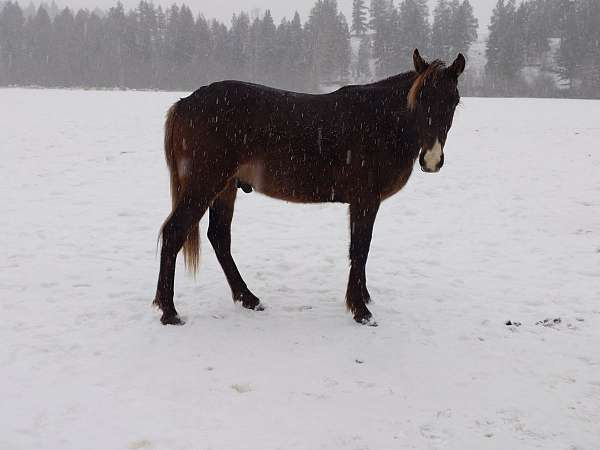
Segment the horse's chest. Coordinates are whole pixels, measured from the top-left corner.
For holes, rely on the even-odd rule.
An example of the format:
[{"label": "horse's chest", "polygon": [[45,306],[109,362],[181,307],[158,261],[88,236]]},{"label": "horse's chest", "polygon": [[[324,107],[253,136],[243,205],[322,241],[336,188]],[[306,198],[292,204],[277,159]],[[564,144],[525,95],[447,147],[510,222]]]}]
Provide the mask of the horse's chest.
[{"label": "horse's chest", "polygon": [[412,172],[412,164],[403,169],[398,172],[385,176],[380,180],[381,186],[381,194],[382,200],[386,199],[395,194],[403,188],[406,184]]}]

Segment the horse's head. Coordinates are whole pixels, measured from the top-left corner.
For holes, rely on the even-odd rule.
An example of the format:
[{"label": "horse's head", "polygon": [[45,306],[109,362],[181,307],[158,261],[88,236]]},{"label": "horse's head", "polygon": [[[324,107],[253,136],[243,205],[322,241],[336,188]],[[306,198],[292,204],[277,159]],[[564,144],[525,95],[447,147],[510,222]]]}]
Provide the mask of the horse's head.
[{"label": "horse's head", "polygon": [[455,109],[459,102],[458,79],[464,70],[466,61],[463,55],[459,54],[455,61],[448,67],[442,62],[437,60],[427,64],[416,49],[413,56],[414,64],[417,76],[408,94],[407,103],[408,109],[416,115],[416,122],[421,148],[419,159],[422,170],[426,172],[439,172],[444,162],[444,155],[443,151],[448,132],[452,124]]}]

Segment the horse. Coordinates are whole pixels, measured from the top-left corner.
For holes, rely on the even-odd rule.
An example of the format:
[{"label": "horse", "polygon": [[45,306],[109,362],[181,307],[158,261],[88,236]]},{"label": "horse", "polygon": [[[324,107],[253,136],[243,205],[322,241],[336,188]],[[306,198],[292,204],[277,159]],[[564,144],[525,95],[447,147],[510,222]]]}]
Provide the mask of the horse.
[{"label": "horse", "polygon": [[414,70],[369,84],[345,86],[328,94],[302,94],[239,81],[223,81],[204,86],[172,105],[167,113],[164,142],[166,160],[170,175],[172,210],[161,228],[160,268],[154,304],[162,311],[161,324],[182,324],[173,302],[176,259],[182,246],[186,265],[193,272],[197,272],[199,259],[199,221],[209,209],[209,225],[207,235],[231,289],[233,300],[252,310],[263,310],[262,302],[248,288],[231,254],[231,225],[238,186],[276,199],[301,203],[341,202],[349,205],[350,231],[349,259],[350,267],[346,293],[346,305],[357,323],[377,326],[367,305],[371,300],[366,283],[366,266],[374,222],[381,202],[401,190],[408,181],[417,157],[423,172],[438,173],[444,162],[444,147],[459,100],[458,81],[467,64],[461,53],[450,66],[439,60],[427,63],[416,48],[413,55]]}]

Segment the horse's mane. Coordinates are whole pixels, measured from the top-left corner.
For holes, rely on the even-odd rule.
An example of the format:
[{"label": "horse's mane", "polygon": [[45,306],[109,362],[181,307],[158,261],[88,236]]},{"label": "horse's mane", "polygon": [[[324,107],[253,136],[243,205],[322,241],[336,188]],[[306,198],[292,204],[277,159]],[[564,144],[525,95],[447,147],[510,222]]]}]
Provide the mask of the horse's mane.
[{"label": "horse's mane", "polygon": [[414,71],[410,71],[398,74],[367,84],[362,86],[369,87],[391,87],[404,86],[408,88],[416,77],[416,72]]},{"label": "horse's mane", "polygon": [[387,78],[371,83],[363,85],[363,87],[399,87],[407,89],[407,107],[409,111],[413,111],[417,104],[418,97],[423,87],[429,79],[435,79],[438,75],[446,66],[445,62],[439,60],[435,60],[430,63],[425,71],[418,75],[414,70],[391,76]]},{"label": "horse's mane", "polygon": [[419,94],[422,88],[426,82],[429,78],[435,79],[442,69],[446,68],[446,64],[440,60],[436,60],[431,62],[427,68],[427,69],[417,76],[412,85],[407,96],[407,106],[409,111],[413,111],[416,107]]}]

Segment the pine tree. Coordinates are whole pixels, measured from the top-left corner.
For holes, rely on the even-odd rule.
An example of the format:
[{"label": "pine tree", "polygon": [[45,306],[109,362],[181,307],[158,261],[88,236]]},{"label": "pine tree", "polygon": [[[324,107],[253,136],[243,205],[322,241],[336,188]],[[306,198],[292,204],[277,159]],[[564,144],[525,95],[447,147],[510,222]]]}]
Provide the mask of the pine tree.
[{"label": "pine tree", "polygon": [[270,84],[276,79],[276,71],[277,61],[275,60],[276,48],[276,27],[269,9],[266,11],[260,24],[258,39],[258,45],[256,57],[257,79],[262,83]]},{"label": "pine tree", "polygon": [[526,60],[535,62],[539,60],[541,56],[550,49],[549,40],[552,34],[552,27],[551,20],[552,8],[549,7],[550,3],[545,0],[531,0],[533,1],[524,2],[520,5],[521,13],[524,17],[525,26],[523,30]]},{"label": "pine tree", "polygon": [[450,24],[448,40],[449,44],[449,54],[444,55],[445,60],[449,60],[454,59],[459,52],[467,55],[471,46],[477,39],[478,20],[475,18],[472,7],[468,0],[463,0],[463,2],[455,8],[453,8]]},{"label": "pine tree", "polygon": [[337,24],[335,37],[336,41],[335,43],[336,51],[336,62],[338,73],[338,83],[347,83],[352,56],[352,52],[350,44],[350,33],[348,25],[344,15],[340,12],[337,17]]},{"label": "pine tree", "polygon": [[86,78],[90,70],[90,59],[91,55],[85,51],[87,46],[85,44],[88,37],[88,24],[90,15],[88,10],[79,9],[75,14],[74,21],[75,42],[73,44],[73,71],[70,75],[71,79],[71,85],[76,86],[81,86]]},{"label": "pine tree", "polygon": [[390,0],[371,0],[370,14],[371,18],[369,25],[374,33],[372,44],[372,55],[376,62],[376,75],[381,78],[392,74],[389,66],[394,57],[393,50],[396,40],[394,34],[394,30],[398,28],[397,12]]},{"label": "pine tree", "polygon": [[505,25],[506,8],[504,0],[498,0],[494,9],[490,20],[490,24],[488,28],[489,32],[488,38],[486,44],[486,61],[487,59],[485,70],[494,79],[499,72],[501,46]]},{"label": "pine tree", "polygon": [[137,53],[139,56],[139,70],[138,81],[141,87],[156,87],[158,67],[158,56],[160,48],[160,41],[158,29],[158,22],[157,13],[152,3],[143,0],[138,4],[137,13],[138,26],[136,32]]},{"label": "pine tree", "polygon": [[300,91],[306,90],[309,87],[307,83],[309,78],[308,73],[309,66],[307,60],[307,48],[306,37],[302,25],[299,13],[295,12],[293,20],[290,24],[289,35],[288,56],[290,60],[289,82],[288,87],[293,90]]},{"label": "pine tree", "polygon": [[194,29],[195,21],[191,9],[185,4],[181,6],[179,17],[179,26],[176,44],[176,51],[180,59],[181,66],[184,66],[190,63],[194,54],[194,45],[195,41],[194,36]]},{"label": "pine tree", "polygon": [[55,85],[63,87],[72,86],[75,84],[72,77],[76,69],[76,61],[78,57],[78,49],[80,38],[77,34],[73,14],[69,8],[64,8],[55,18],[53,23],[54,32],[53,43],[54,41],[53,58],[56,65],[55,70]]},{"label": "pine tree", "polygon": [[123,60],[122,77],[122,86],[129,88],[140,88],[137,82],[140,72],[141,58],[139,53],[139,49],[137,45],[138,23],[137,11],[133,10],[129,10],[126,14],[125,19],[125,24],[122,43],[122,51],[124,56]]},{"label": "pine tree", "polygon": [[230,66],[228,70],[232,77],[239,79],[248,79],[250,75],[249,46],[250,46],[250,18],[245,12],[238,15],[234,15],[232,19],[232,24],[229,33],[229,38]]},{"label": "pine tree", "polygon": [[365,34],[367,30],[367,7],[364,0],[353,0],[352,17],[352,26],[351,31],[356,35],[361,36]]},{"label": "pine tree", "polygon": [[561,77],[569,82],[569,87],[573,95],[589,97],[600,97],[600,31],[598,25],[600,18],[600,5],[594,0],[578,0],[574,2],[562,2],[561,7],[563,21],[561,25],[561,43],[558,60],[561,71]]},{"label": "pine tree", "polygon": [[452,22],[452,11],[448,2],[448,0],[439,0],[433,12],[433,19],[431,39],[431,52],[434,57],[445,60],[449,60],[451,53],[450,51],[451,43],[450,39]]},{"label": "pine tree", "polygon": [[290,30],[291,26],[290,22],[284,17],[277,28],[276,33],[276,47],[275,58],[279,63],[277,66],[277,71],[275,75],[275,86],[285,89],[287,89],[286,74],[291,71],[291,61],[289,56],[289,52],[291,44]]},{"label": "pine tree", "polygon": [[229,64],[229,59],[227,51],[228,30],[225,25],[213,19],[211,23],[211,39],[212,43],[211,52],[211,60],[210,64],[211,68],[210,76],[211,80],[216,80],[228,78],[227,68]]},{"label": "pine tree", "polygon": [[126,18],[124,9],[122,3],[119,2],[115,7],[110,8],[108,15],[105,21],[106,33],[106,39],[105,44],[106,48],[103,60],[101,65],[106,72],[104,78],[107,86],[117,87],[121,87],[125,86],[125,76],[124,69],[125,53],[124,42],[126,26]]},{"label": "pine tree", "polygon": [[80,84],[84,86],[104,86],[106,81],[103,77],[103,69],[101,64],[105,50],[104,24],[102,19],[98,16],[96,12],[92,12],[90,15],[86,25],[86,31],[83,49],[83,53],[89,56],[87,67],[87,71],[84,76],[84,80]]},{"label": "pine tree", "polygon": [[371,55],[371,40],[369,36],[365,35],[361,39],[356,64],[355,62],[354,75],[355,79],[359,81],[366,81],[370,79],[371,75],[370,63]]},{"label": "pine tree", "polygon": [[44,8],[39,7],[33,19],[32,18],[28,27],[30,36],[30,47],[29,51],[32,59],[31,69],[33,73],[27,78],[35,84],[46,86],[51,84],[50,64],[52,39],[53,35],[52,23],[48,14]]},{"label": "pine tree", "polygon": [[524,60],[524,56],[522,35],[519,29],[520,24],[517,18],[514,0],[510,0],[506,3],[502,0],[498,0],[492,16],[486,48],[487,63],[485,69],[494,91],[501,94],[514,93],[514,83],[521,71]]},{"label": "pine tree", "polygon": [[173,79],[178,71],[178,67],[180,60],[177,54],[177,46],[179,22],[179,8],[175,3],[172,6],[166,9],[165,13],[166,19],[165,42],[165,55],[164,63],[167,69],[166,76],[166,82],[169,87],[173,84]]},{"label": "pine tree", "polygon": [[24,27],[25,21],[22,10],[17,3],[13,3],[9,1],[4,7],[0,13],[0,59],[5,69],[5,79],[3,80],[5,84],[16,84],[23,78],[25,66],[25,32]]},{"label": "pine tree", "polygon": [[192,65],[192,69],[195,74],[194,77],[197,85],[205,84],[214,79],[213,70],[211,65],[212,49],[213,44],[210,25],[203,15],[199,15],[196,20],[194,32],[195,42],[194,47],[194,56]]},{"label": "pine tree", "polygon": [[399,26],[400,34],[398,37],[396,51],[400,67],[407,71],[413,67],[412,58],[414,49],[418,48],[423,55],[427,55],[430,51],[430,32],[428,7],[426,0],[403,0],[399,9]]},{"label": "pine tree", "polygon": [[600,98],[600,5],[597,0],[585,0],[583,6],[583,20],[584,24],[583,28],[586,42],[583,81],[583,95],[588,98]]},{"label": "pine tree", "polygon": [[318,89],[319,84],[323,82],[339,82],[340,73],[348,70],[346,55],[349,50],[349,33],[347,33],[347,24],[337,10],[337,2],[333,0],[317,0],[311,11],[306,27],[311,68],[311,84],[314,89]]}]

